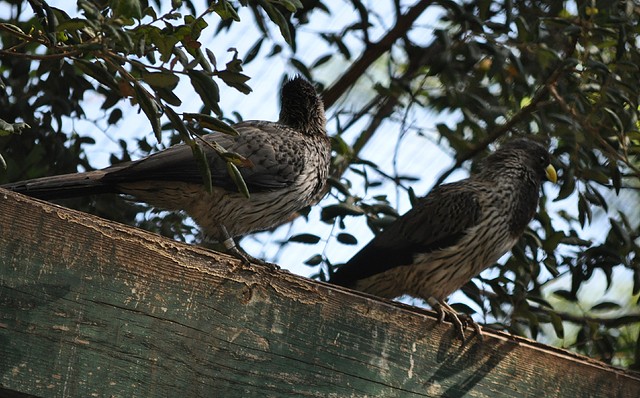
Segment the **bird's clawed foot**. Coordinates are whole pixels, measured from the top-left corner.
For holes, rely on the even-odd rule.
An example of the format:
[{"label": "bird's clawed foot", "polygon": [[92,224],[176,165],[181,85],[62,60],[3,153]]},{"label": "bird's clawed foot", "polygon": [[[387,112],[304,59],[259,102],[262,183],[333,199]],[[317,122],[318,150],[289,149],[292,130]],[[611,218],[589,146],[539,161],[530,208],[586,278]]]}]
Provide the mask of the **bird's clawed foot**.
[{"label": "bird's clawed foot", "polygon": [[439,322],[441,323],[445,321],[445,319],[452,323],[458,335],[463,343],[467,340],[463,330],[467,327],[471,327],[482,340],[482,333],[479,325],[467,314],[460,314],[447,303],[443,300],[438,300],[434,298],[430,298],[428,302],[437,313]]},{"label": "bird's clawed foot", "polygon": [[230,236],[225,226],[220,224],[218,227],[221,234],[225,239],[222,243],[227,253],[241,260],[242,264],[246,266],[252,264],[256,264],[264,266],[268,268],[272,271],[280,270],[280,267],[276,264],[267,262],[263,260],[254,257],[249,254],[236,244],[234,238]]},{"label": "bird's clawed foot", "polygon": [[277,264],[271,263],[254,257],[249,254],[236,244],[232,237],[223,242],[224,245],[228,252],[228,253],[241,260],[244,265],[256,264],[264,266],[268,268],[272,271],[276,271],[281,269]]}]

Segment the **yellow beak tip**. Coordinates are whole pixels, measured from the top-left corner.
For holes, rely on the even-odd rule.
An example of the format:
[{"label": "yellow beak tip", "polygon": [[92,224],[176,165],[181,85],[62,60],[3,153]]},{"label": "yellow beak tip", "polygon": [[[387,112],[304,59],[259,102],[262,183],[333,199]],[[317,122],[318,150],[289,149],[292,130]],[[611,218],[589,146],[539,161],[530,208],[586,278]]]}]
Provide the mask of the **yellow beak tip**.
[{"label": "yellow beak tip", "polygon": [[554,167],[550,164],[545,169],[546,176],[548,180],[554,183],[557,183],[557,173]]}]

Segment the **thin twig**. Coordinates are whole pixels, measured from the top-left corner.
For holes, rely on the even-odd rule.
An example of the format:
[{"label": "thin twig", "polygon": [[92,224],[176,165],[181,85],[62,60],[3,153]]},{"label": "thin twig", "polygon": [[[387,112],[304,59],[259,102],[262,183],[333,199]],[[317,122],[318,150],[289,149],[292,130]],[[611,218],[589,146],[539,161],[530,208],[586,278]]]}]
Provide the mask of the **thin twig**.
[{"label": "thin twig", "polygon": [[406,35],[411,26],[433,1],[420,0],[404,14],[399,15],[393,28],[383,37],[379,41],[368,46],[362,54],[340,78],[330,87],[323,94],[323,101],[327,109],[333,106],[337,101],[365,72],[378,58],[391,49],[392,45],[400,38]]},{"label": "thin twig", "polygon": [[66,52],[51,54],[41,55],[24,53],[6,50],[0,50],[0,55],[8,56],[18,58],[23,58],[33,60],[47,60],[65,58],[69,58],[77,55],[82,53],[84,51],[78,50],[74,50]]},{"label": "thin twig", "polygon": [[635,314],[625,315],[614,318],[607,318],[575,315],[563,312],[559,312],[552,309],[548,309],[543,307],[531,306],[530,307],[533,311],[539,313],[548,314],[553,313],[565,321],[583,325],[587,325],[593,323],[608,327],[619,327],[640,322],[640,314]]}]

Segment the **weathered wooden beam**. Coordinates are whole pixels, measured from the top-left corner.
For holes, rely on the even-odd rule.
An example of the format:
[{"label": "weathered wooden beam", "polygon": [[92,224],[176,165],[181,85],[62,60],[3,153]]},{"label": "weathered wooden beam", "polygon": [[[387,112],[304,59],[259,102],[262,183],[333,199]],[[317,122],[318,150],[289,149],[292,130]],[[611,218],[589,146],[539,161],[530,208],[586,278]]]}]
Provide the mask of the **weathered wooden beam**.
[{"label": "weathered wooden beam", "polygon": [[318,397],[381,396],[568,397],[639,397],[640,377],[571,353],[512,336],[486,331],[484,341],[475,338],[462,346],[449,324],[439,324],[429,313],[377,300],[283,272],[274,272],[260,266],[244,266],[231,258],[72,210],[34,200],[0,189],[0,394],[73,397],[118,396],[299,396]]}]

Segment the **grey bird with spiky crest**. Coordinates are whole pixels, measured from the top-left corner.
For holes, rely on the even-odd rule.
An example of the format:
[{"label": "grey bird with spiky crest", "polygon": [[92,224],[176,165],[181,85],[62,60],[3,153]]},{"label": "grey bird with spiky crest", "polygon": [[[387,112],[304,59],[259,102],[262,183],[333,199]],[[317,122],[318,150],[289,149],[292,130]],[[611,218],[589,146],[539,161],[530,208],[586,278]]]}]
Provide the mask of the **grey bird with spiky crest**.
[{"label": "grey bird with spiky crest", "polygon": [[176,145],[139,160],[121,163],[101,170],[41,178],[4,185],[1,187],[46,200],[104,193],[117,193],[129,195],[135,199],[165,210],[183,210],[198,223],[208,238],[222,242],[230,249],[235,249],[232,237],[270,228],[286,222],[298,211],[317,202],[324,192],[330,165],[330,143],[326,130],[326,120],[322,101],[311,83],[299,76],[283,84],[281,95],[281,109],[278,122],[258,121],[244,121],[233,126],[239,134],[235,136],[219,133],[213,133],[202,136],[205,141],[217,143],[230,152],[235,152],[248,160],[249,166],[239,168],[250,194],[249,199],[240,193],[229,174],[226,162],[217,153],[203,145],[211,173],[213,192],[209,194],[205,189],[201,172],[189,146],[182,144]]},{"label": "grey bird with spiky crest", "polygon": [[330,282],[381,297],[391,299],[404,295],[424,299],[439,312],[441,321],[446,317],[452,320],[464,341],[463,326],[455,310],[446,303],[447,297],[496,261],[514,246],[535,214],[539,199],[542,182],[547,179],[556,183],[557,177],[546,147],[530,139],[518,138],[508,142],[485,159],[479,172],[464,180],[439,186],[417,201],[412,209],[395,221],[331,276]]}]

